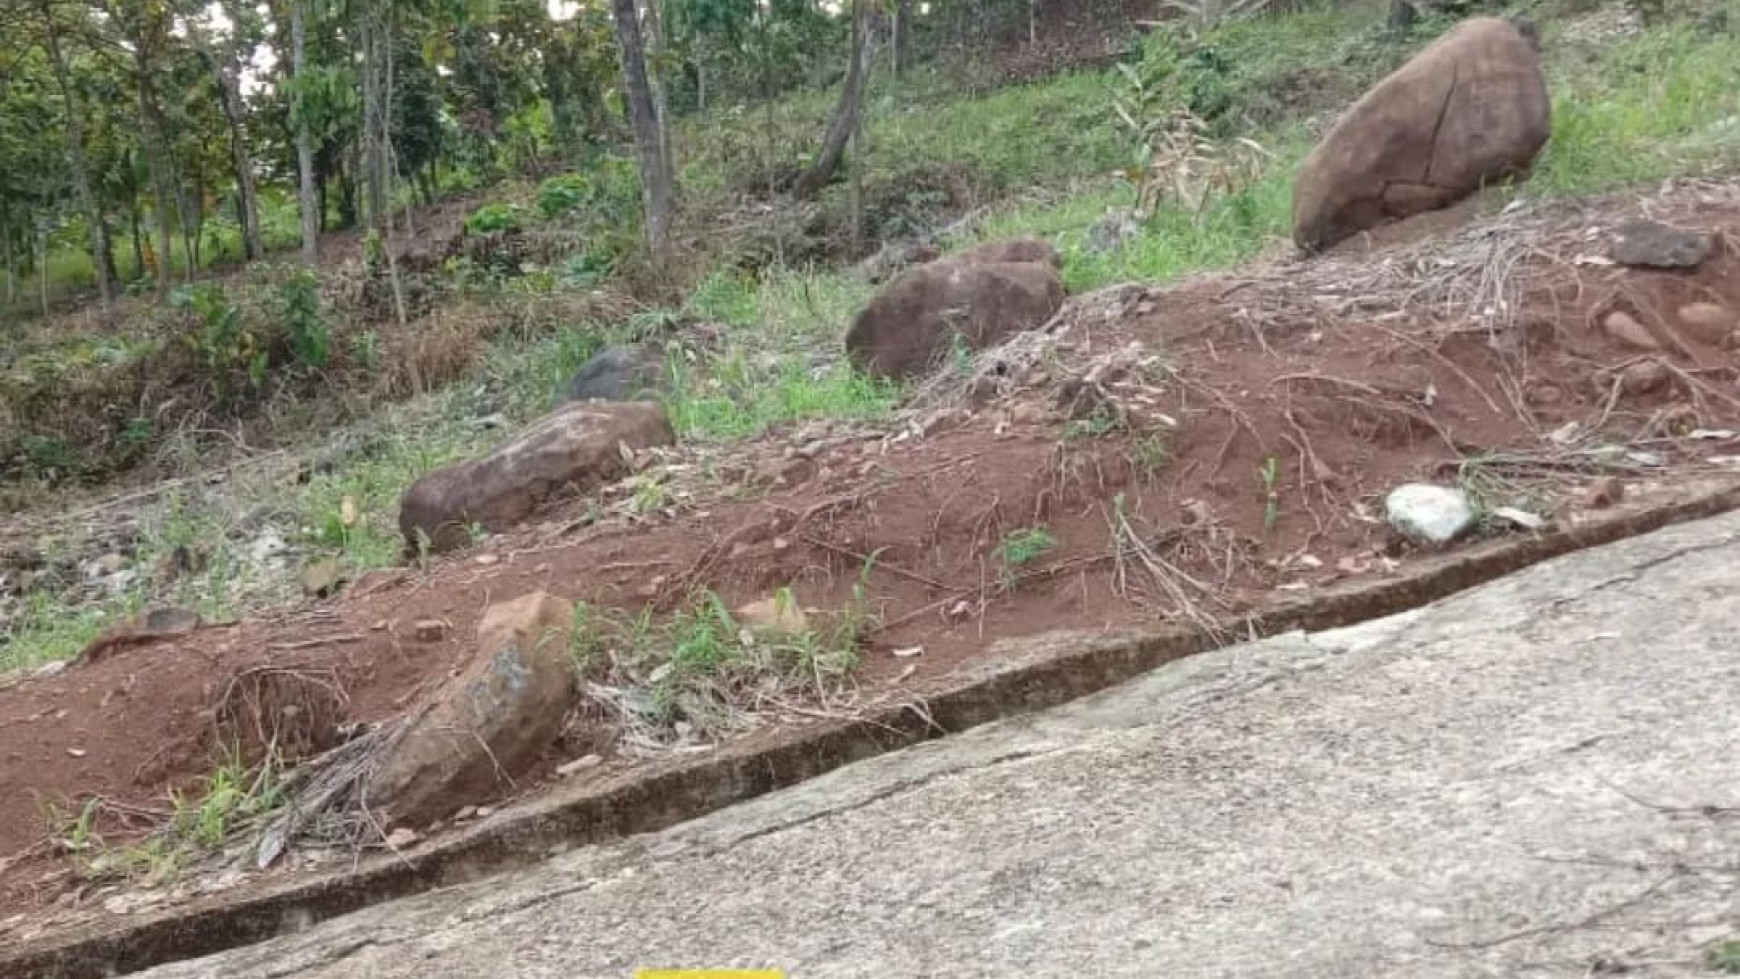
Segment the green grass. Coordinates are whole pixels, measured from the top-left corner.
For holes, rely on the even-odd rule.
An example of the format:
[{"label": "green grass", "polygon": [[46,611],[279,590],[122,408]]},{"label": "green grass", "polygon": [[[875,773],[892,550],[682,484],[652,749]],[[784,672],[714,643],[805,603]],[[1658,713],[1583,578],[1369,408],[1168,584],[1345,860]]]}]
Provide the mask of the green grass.
[{"label": "green grass", "polygon": [[1740,37],[1682,24],[1661,28],[1607,47],[1592,61],[1556,65],[1549,83],[1554,93],[1552,137],[1525,189],[1557,196],[1593,193],[1713,168],[1732,170],[1740,157],[1740,43]]},{"label": "green grass", "polygon": [[[808,621],[798,629],[745,628],[717,594],[702,591],[671,616],[656,620],[649,609],[634,616],[581,602],[576,604],[572,648],[576,670],[583,676],[632,693],[619,704],[628,723],[665,736],[680,723],[690,725],[709,737],[719,737],[736,727],[743,712],[753,711],[765,696],[801,693],[823,696],[859,663],[858,643],[869,620],[860,587],[852,604],[822,622]],[[773,594],[782,609],[794,611],[799,607],[794,591],[786,586]]]},{"label": "green grass", "polygon": [[237,839],[258,830],[284,804],[279,763],[272,757],[257,765],[245,764],[237,750],[229,749],[192,792],[170,790],[168,814],[143,838],[133,842],[112,844],[101,835],[98,824],[104,812],[105,801],[94,796],[73,808],[50,802],[45,808],[49,834],[58,847],[70,854],[75,871],[87,880],[134,879],[151,886],[172,883],[185,869],[235,843]]},{"label": "green grass", "polygon": [[23,607],[14,619],[10,639],[0,646],[0,672],[33,668],[54,660],[66,660],[77,654],[123,616],[131,597],[125,597],[105,607],[92,607],[70,610],[49,591],[38,590],[28,593],[23,600]]}]

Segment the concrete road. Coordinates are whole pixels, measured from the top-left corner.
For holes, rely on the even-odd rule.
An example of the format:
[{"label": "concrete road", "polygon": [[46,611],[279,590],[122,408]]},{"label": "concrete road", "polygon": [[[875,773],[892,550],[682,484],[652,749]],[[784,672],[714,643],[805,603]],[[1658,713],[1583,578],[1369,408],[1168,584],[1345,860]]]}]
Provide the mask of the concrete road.
[{"label": "concrete road", "polygon": [[1568,557],[1419,611],[1332,633],[1283,636],[1182,662],[1085,702],[887,756],[658,834],[563,855],[527,872],[379,906],[264,944],[146,973],[170,977],[591,977],[628,979],[637,968],[782,967],[793,979],[1010,976],[1247,977],[1706,976],[1706,949],[1740,933],[1740,516],[1726,516]]}]

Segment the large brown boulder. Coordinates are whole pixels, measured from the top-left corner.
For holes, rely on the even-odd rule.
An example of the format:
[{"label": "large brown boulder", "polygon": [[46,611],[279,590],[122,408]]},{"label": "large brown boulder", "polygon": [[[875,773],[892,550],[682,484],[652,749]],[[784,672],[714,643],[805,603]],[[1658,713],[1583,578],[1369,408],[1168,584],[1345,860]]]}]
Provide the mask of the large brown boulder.
[{"label": "large brown boulder", "polygon": [[848,356],[857,367],[876,376],[901,379],[922,375],[943,360],[956,343],[974,351],[994,346],[1015,333],[1042,327],[1059,309],[1064,299],[1064,287],[1050,261],[992,261],[956,256],[907,270],[883,287],[853,321],[844,340]]},{"label": "large brown boulder", "polygon": [[1029,262],[1035,262],[1048,265],[1055,269],[1061,269],[1062,259],[1055,247],[1045,240],[1034,236],[1021,236],[987,242],[945,257],[939,261],[975,265]]},{"label": "large brown boulder", "polygon": [[1303,250],[1318,250],[1381,223],[1448,206],[1491,181],[1525,171],[1550,135],[1550,104],[1537,52],[1513,25],[1493,17],[1465,20],[1376,86],[1344,113],[1302,165],[1294,192],[1294,240]]},{"label": "large brown boulder", "polygon": [[662,406],[653,402],[575,402],[564,405],[530,426],[519,436],[485,456],[428,473],[413,483],[401,499],[399,522],[408,547],[415,553],[426,539],[429,550],[444,551],[467,545],[473,525],[495,533],[511,528],[553,500],[585,493],[627,474],[623,448],[636,450],[673,443],[675,434]]},{"label": "large brown boulder", "polygon": [[490,606],[481,619],[474,658],[463,670],[427,695],[414,709],[404,729],[392,739],[366,785],[369,803],[386,811],[388,824],[424,825],[469,804],[485,801],[510,787],[558,737],[573,699],[575,679],[571,653],[572,604],[539,591],[515,600]]}]

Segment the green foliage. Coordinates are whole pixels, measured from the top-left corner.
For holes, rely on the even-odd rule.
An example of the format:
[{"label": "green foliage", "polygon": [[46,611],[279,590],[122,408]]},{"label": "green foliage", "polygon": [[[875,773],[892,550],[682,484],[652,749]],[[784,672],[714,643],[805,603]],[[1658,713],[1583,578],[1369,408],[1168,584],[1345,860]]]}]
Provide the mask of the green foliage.
[{"label": "green foliage", "polygon": [[331,334],[321,314],[319,302],[319,279],[311,269],[299,269],[288,276],[280,286],[279,293],[281,302],[282,318],[291,351],[297,360],[306,366],[317,369],[324,366],[329,358],[331,347]]},{"label": "green foliage", "polygon": [[218,392],[220,402],[235,394],[235,376],[240,375],[250,387],[258,389],[264,382],[267,374],[269,351],[265,337],[245,320],[239,307],[231,302],[222,286],[215,283],[201,283],[176,290],[172,295],[172,305],[190,314],[191,322],[182,340],[196,357]]},{"label": "green foliage", "polygon": [[739,438],[755,435],[778,423],[810,418],[871,419],[885,416],[897,403],[901,391],[897,385],[861,374],[842,362],[816,373],[803,361],[783,360],[772,367],[761,367],[739,353],[710,361],[706,377],[679,357],[668,361],[672,382],[666,403],[677,431],[690,435],[717,438]]},{"label": "green foliage", "polygon": [[473,234],[483,234],[519,230],[521,226],[521,212],[517,205],[497,202],[484,205],[475,210],[466,220],[466,229]]},{"label": "green foliage", "polygon": [[1727,975],[1740,975],[1740,938],[1731,938],[1716,943],[1706,951],[1705,960],[1710,970]]},{"label": "green foliage", "polygon": [[1000,571],[1000,579],[1005,589],[1012,590],[1017,586],[1021,571],[1057,547],[1057,540],[1045,526],[1035,526],[1011,531],[1003,536],[996,549],[995,555]]},{"label": "green foliage", "polygon": [[578,173],[568,173],[549,178],[542,183],[538,190],[537,206],[546,219],[554,218],[573,210],[589,202],[593,194],[593,183],[585,176]]}]

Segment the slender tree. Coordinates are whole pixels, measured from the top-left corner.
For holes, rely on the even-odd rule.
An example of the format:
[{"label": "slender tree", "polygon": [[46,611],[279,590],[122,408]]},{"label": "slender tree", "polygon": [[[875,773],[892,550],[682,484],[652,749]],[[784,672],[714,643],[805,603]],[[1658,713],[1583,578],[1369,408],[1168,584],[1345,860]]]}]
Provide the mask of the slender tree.
[{"label": "slender tree", "polygon": [[[61,39],[61,29],[57,23],[52,0],[38,0],[37,9],[41,17],[45,44],[66,113],[66,137],[69,162],[71,166],[75,193],[92,237],[94,261],[100,297],[104,307],[113,303],[114,284],[108,273],[114,266],[107,226],[102,216],[93,187],[85,144],[83,109],[77,99],[71,83],[67,57]],[[44,313],[48,307],[45,268],[42,273]],[[42,261],[46,264],[46,232],[39,234],[39,244],[44,253]]]},{"label": "slender tree", "polygon": [[670,169],[663,157],[663,142],[660,136],[658,115],[648,76],[643,39],[635,0],[610,0],[624,79],[625,92],[642,181],[646,239],[654,268],[661,275],[666,269],[673,191]]},{"label": "slender tree", "polygon": [[814,196],[832,178],[858,125],[866,84],[868,55],[872,37],[868,22],[872,7],[870,0],[853,0],[851,21],[849,62],[847,76],[821,147],[812,165],[799,177],[794,186],[794,193],[800,197]]},{"label": "slender tree", "polygon": [[318,239],[320,231],[320,198],[316,195],[314,153],[309,121],[306,51],[306,0],[288,0],[291,30],[292,95],[291,112],[297,161],[298,185],[298,200],[301,230],[301,256],[304,263],[313,267],[318,261]]},{"label": "slender tree", "polygon": [[212,68],[218,91],[218,102],[227,126],[238,208],[238,220],[242,236],[243,258],[250,261],[263,256],[264,250],[261,233],[254,167],[246,133],[247,112],[241,92],[240,69],[251,50],[251,32],[248,28],[255,13],[243,8],[233,0],[224,0],[221,7],[230,23],[228,41],[222,44],[215,39],[201,35],[202,52]]}]

